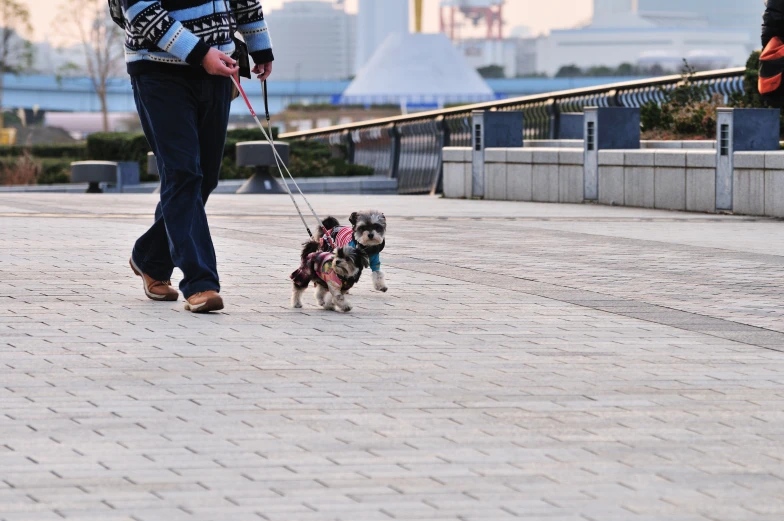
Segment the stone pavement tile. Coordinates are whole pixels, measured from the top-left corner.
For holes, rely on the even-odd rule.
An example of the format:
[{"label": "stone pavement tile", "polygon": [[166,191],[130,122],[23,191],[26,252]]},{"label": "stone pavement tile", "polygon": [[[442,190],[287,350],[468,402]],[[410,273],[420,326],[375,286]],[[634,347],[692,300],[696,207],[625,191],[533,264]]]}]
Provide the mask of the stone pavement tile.
[{"label": "stone pavement tile", "polygon": [[[537,518],[565,521],[689,520],[774,519],[781,499],[777,440],[781,431],[784,363],[779,352],[764,349],[781,331],[778,281],[784,244],[762,228],[781,225],[721,218],[696,235],[671,219],[609,224],[585,228],[593,213],[626,210],[536,206],[537,212],[570,211],[571,219],[550,225],[540,220],[422,220],[417,198],[377,199],[398,211],[393,247],[385,256],[391,291],[386,296],[371,292],[368,280],[355,288],[353,315],[320,312],[309,302],[304,313],[288,310],[287,258],[296,259],[300,232],[289,209],[238,198],[216,199],[211,212],[229,306],[225,313],[197,318],[182,311],[182,303],[157,305],[144,299],[125,265],[128,247],[148,220],[29,216],[31,209],[47,209],[52,200],[38,195],[25,200],[25,217],[4,217],[0,235],[0,298],[13,304],[0,311],[0,435],[0,488],[42,497],[29,512],[48,520],[60,506],[84,516],[100,515],[111,504],[118,519],[357,519],[490,519]],[[729,235],[751,252],[713,247]],[[496,245],[506,243],[514,263],[497,262]],[[106,196],[124,212],[136,212],[128,199]],[[451,209],[475,207],[475,202],[428,202]],[[455,228],[473,232],[470,245],[460,240]],[[327,198],[328,206],[357,205],[341,198]],[[753,343],[742,344],[729,335],[739,332]],[[676,229],[683,237],[665,236],[659,229]],[[529,207],[502,203],[506,213]],[[100,199],[91,199],[90,209],[101,214]],[[13,518],[0,500],[0,519]],[[516,244],[503,240],[511,234],[523,238]],[[773,246],[764,253],[753,241]],[[699,509],[708,502],[709,518]],[[755,504],[769,510],[745,510]]]}]

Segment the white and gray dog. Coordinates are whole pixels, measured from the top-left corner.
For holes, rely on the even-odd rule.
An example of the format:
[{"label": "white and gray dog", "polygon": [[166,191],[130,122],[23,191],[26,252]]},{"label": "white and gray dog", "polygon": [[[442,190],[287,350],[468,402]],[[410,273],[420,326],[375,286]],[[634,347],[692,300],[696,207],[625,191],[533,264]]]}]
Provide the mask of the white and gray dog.
[{"label": "white and gray dog", "polygon": [[[322,251],[330,251],[333,247],[338,248],[346,246],[361,247],[369,256],[373,282],[375,289],[384,292],[388,290],[385,280],[384,274],[381,270],[380,252],[385,248],[385,239],[387,228],[387,222],[383,213],[373,210],[353,212],[349,219],[351,226],[341,226],[338,220],[333,217],[326,218],[322,224],[327,233],[318,238]],[[332,238],[332,246],[327,238],[327,234]]]},{"label": "white and gray dog", "polygon": [[328,252],[320,251],[320,246],[318,242],[312,241],[304,245],[301,257],[301,263],[299,268],[290,275],[293,283],[292,306],[297,309],[302,307],[302,295],[311,283],[315,283],[317,290],[316,297],[317,303],[325,309],[332,310],[336,307],[342,311],[349,312],[352,308],[345,298],[346,294],[360,278],[364,268],[368,267],[368,256],[361,247],[344,246]]}]

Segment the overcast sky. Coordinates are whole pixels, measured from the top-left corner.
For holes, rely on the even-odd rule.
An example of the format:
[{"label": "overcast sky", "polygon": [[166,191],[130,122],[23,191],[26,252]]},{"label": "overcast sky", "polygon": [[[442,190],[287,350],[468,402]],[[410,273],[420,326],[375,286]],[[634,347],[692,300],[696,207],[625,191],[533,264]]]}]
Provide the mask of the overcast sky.
[{"label": "overcast sky", "polygon": [[[529,26],[535,34],[543,33],[555,28],[571,27],[589,20],[592,12],[592,0],[506,0],[507,31],[517,26]],[[51,30],[59,6],[63,0],[23,0],[31,7],[36,40],[46,39]],[[439,0],[425,0],[425,31],[438,31],[438,10]],[[262,5],[272,14],[269,21],[274,40],[274,10],[281,7],[285,0],[262,0]],[[357,0],[345,0],[349,10],[356,10]],[[50,40],[56,39],[50,36]],[[375,0],[381,2],[386,0]]]}]

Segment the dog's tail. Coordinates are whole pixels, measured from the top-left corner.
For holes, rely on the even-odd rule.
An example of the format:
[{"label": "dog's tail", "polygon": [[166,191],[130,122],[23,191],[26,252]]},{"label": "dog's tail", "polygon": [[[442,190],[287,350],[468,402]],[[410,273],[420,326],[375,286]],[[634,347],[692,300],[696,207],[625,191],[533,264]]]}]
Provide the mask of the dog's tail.
[{"label": "dog's tail", "polygon": [[329,216],[327,218],[323,220],[322,225],[326,230],[332,230],[332,229],[340,226],[340,223],[335,217]]},{"label": "dog's tail", "polygon": [[314,241],[309,242],[305,243],[302,251],[301,258],[304,262],[310,254],[315,253],[320,251],[320,246],[318,242]]}]

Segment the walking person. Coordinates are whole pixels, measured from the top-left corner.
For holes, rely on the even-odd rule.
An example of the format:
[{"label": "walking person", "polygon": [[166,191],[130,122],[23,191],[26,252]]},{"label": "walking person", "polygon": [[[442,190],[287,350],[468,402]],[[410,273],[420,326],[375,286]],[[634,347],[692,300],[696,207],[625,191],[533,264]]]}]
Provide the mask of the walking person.
[{"label": "walking person", "polygon": [[241,33],[255,65],[252,72],[263,81],[271,74],[273,58],[271,41],[259,0],[122,0],[126,32],[126,60],[137,108],[145,135],[156,157],[161,181],[161,192],[153,226],[135,243],[130,262],[134,273],[143,278],[146,297],[158,301],[177,301],[179,296],[170,281],[175,266],[184,273],[179,287],[186,301],[185,308],[191,312],[202,313],[223,309],[216,255],[205,212],[205,204],[218,183],[234,86],[229,77],[238,73],[237,61],[230,56],[240,44],[235,44],[234,28]]}]

